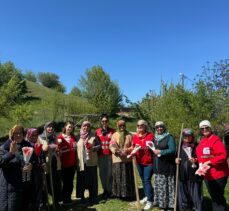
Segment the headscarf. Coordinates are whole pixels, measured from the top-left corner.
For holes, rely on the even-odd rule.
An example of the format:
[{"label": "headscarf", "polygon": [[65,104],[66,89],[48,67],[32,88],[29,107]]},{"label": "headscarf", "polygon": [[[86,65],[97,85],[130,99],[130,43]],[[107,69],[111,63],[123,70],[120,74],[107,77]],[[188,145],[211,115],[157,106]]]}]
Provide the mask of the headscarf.
[{"label": "headscarf", "polygon": [[81,138],[86,142],[89,136],[90,132],[91,131],[87,132],[83,130],[83,126],[87,125],[91,126],[91,123],[88,121],[84,121],[81,126],[80,133],[80,138]]},{"label": "headscarf", "polygon": [[39,135],[38,134],[38,130],[35,128],[31,128],[27,130],[27,132],[26,136],[27,140],[31,141],[30,140],[30,138],[35,134]]},{"label": "headscarf", "polygon": [[56,143],[56,136],[54,131],[51,133],[47,133],[47,127],[52,126],[54,126],[54,122],[47,122],[46,124],[45,122],[44,129],[43,133],[40,135],[40,138],[44,140],[48,139],[47,142],[48,140],[48,144]]},{"label": "headscarf", "polygon": [[194,143],[194,134],[193,130],[189,128],[184,128],[182,134],[184,139],[184,136],[191,136],[192,137],[192,141],[190,142],[184,142],[183,140],[182,144],[182,148],[184,148],[189,147],[194,148],[195,144]]},{"label": "headscarf", "polygon": [[163,126],[164,129],[162,134],[158,134],[156,130],[155,132],[155,138],[157,141],[158,142],[162,140],[169,135],[169,132],[167,132],[164,122],[160,121],[157,121],[155,124],[155,126],[160,126],[158,125]]}]

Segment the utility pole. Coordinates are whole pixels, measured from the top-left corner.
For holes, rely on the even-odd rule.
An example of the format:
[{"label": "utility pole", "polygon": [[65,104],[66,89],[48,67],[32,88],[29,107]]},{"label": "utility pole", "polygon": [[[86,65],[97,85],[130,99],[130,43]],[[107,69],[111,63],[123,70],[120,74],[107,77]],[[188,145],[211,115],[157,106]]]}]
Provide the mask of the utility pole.
[{"label": "utility pole", "polygon": [[184,81],[185,75],[182,73],[178,74],[180,75],[180,79],[182,87],[183,89],[184,87]]}]

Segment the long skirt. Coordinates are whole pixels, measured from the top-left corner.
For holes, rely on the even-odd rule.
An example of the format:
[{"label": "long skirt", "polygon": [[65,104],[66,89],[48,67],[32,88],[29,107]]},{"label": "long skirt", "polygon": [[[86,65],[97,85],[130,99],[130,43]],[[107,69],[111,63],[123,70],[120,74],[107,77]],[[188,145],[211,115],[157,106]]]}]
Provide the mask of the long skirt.
[{"label": "long skirt", "polygon": [[173,208],[174,206],[174,202],[175,184],[175,176],[167,176],[160,174],[155,174],[154,194],[154,204],[158,206],[163,209],[169,208]]},{"label": "long skirt", "polygon": [[124,198],[134,198],[135,194],[134,180],[133,171],[133,167],[131,162],[125,163],[121,162],[123,163],[113,163],[112,168],[112,179],[113,177],[112,186],[112,194],[117,197]]},{"label": "long skirt", "polygon": [[89,199],[95,199],[98,195],[98,181],[97,170],[97,166],[86,166],[84,171],[77,171],[76,191],[76,197],[79,198],[84,199],[84,193],[87,188],[89,191]]},{"label": "long skirt", "polygon": [[196,211],[201,211],[202,209],[203,194],[202,193],[202,182],[192,181],[188,180],[184,181],[180,180],[179,183],[178,188],[179,186],[178,194],[178,198],[179,210],[181,211],[185,211],[194,208],[195,210]]}]

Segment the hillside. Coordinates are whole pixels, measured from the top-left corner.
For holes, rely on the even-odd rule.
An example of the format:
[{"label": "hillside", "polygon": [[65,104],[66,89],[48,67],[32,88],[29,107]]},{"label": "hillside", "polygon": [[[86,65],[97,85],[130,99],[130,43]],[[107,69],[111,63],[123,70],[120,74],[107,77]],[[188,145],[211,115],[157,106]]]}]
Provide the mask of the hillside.
[{"label": "hillside", "polygon": [[[65,121],[64,115],[73,113],[77,114],[88,113],[93,113],[95,110],[95,108],[87,102],[87,100],[81,97],[71,96],[56,91],[35,83],[30,81],[26,81],[28,92],[26,96],[26,101],[29,106],[31,118],[31,120],[21,123],[26,127],[36,127],[41,125],[48,121]],[[1,129],[0,133],[0,137],[6,135],[11,127],[15,124],[11,119],[2,117],[0,120]]]}]

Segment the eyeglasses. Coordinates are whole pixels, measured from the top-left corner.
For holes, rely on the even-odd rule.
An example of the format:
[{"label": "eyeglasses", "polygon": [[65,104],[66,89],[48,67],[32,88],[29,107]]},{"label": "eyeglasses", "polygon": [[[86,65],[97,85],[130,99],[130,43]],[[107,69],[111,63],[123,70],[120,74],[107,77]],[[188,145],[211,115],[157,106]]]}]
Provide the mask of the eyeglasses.
[{"label": "eyeglasses", "polygon": [[154,127],[156,128],[154,129],[163,128],[165,127],[163,125],[159,125]]},{"label": "eyeglasses", "polygon": [[204,127],[200,128],[201,131],[208,130],[211,128],[209,127]]},{"label": "eyeglasses", "polygon": [[145,125],[143,124],[139,125],[136,126],[138,127],[143,127]]},{"label": "eyeglasses", "polygon": [[107,121],[109,120],[103,120],[100,122],[105,123],[109,122]]}]

